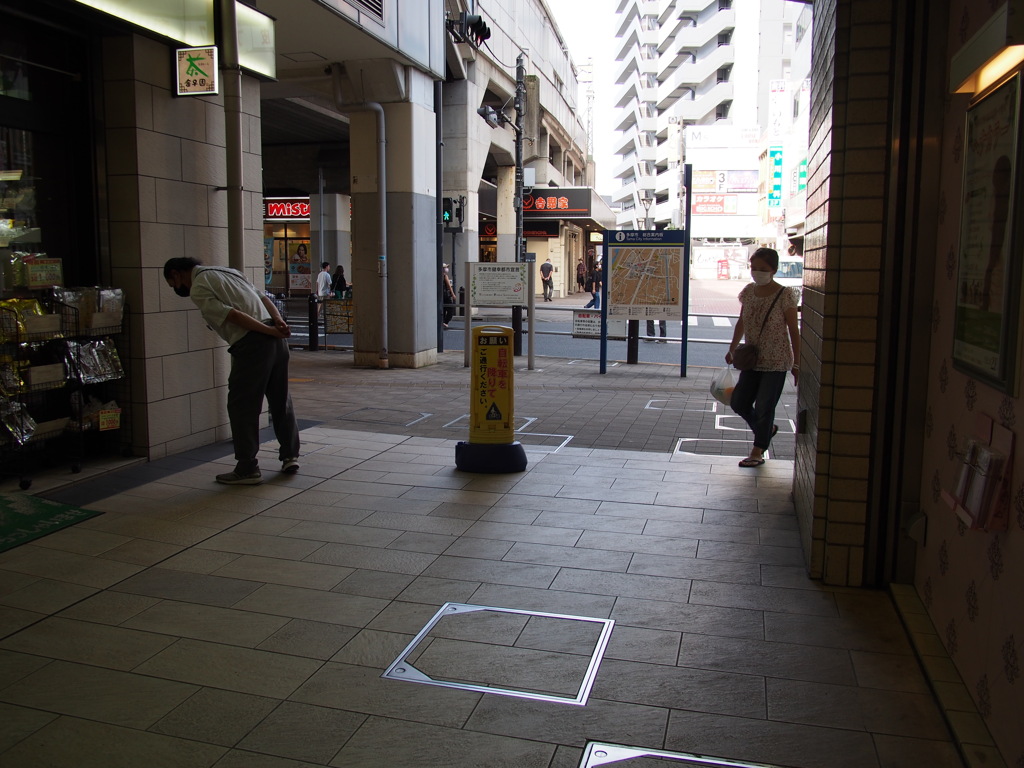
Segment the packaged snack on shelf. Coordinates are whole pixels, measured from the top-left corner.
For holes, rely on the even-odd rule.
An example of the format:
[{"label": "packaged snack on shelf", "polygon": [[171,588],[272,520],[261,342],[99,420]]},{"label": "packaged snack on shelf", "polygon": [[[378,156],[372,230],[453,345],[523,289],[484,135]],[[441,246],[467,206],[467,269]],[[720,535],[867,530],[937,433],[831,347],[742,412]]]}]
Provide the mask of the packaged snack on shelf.
[{"label": "packaged snack on shelf", "polygon": [[93,384],[122,378],[124,374],[123,368],[117,352],[116,347],[111,339],[106,338],[101,340],[81,342],[73,340],[68,342],[68,363],[76,373],[77,378],[84,384]]},{"label": "packaged snack on shelf", "polygon": [[79,331],[90,328],[93,315],[96,311],[96,288],[53,288],[53,295],[56,300],[74,309],[77,319]]},{"label": "packaged snack on shelf", "polygon": [[13,396],[23,389],[24,384],[21,372],[22,366],[21,361],[16,361],[10,358],[0,359],[0,393],[9,396]]},{"label": "packaged snack on shelf", "polygon": [[9,342],[16,341],[26,334],[25,318],[44,316],[43,308],[37,299],[13,298],[0,301],[0,342]]},{"label": "packaged snack on shelf", "polygon": [[18,445],[23,445],[31,439],[36,429],[36,423],[23,404],[16,401],[0,401],[0,422]]}]

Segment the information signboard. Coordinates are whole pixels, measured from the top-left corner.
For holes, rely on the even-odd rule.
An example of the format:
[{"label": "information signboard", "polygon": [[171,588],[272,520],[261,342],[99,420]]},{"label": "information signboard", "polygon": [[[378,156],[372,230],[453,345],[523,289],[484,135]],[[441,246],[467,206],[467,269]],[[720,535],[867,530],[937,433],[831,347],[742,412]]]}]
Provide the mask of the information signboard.
[{"label": "information signboard", "polygon": [[683,286],[682,269],[684,258],[686,237],[685,232],[678,230],[624,230],[609,233],[607,248],[608,252],[607,277],[608,305],[607,310],[609,318],[678,320],[682,317],[683,299]]},{"label": "information signboard", "polygon": [[519,306],[527,303],[527,287],[529,264],[521,262],[512,262],[508,263],[470,263],[470,303],[474,306]]}]

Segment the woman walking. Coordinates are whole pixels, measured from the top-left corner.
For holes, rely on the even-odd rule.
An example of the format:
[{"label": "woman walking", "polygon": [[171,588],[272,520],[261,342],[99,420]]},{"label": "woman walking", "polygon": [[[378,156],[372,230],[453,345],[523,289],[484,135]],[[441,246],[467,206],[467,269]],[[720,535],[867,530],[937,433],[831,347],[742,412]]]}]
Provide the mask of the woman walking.
[{"label": "woman walking", "polygon": [[750,258],[752,282],[740,291],[741,314],[725,359],[728,364],[732,364],[735,350],[742,338],[758,347],[758,360],[753,368],[741,371],[731,399],[731,407],[748,425],[755,435],[748,457],[739,462],[739,467],[758,467],[765,463],[764,455],[777,431],[775,424],[775,410],[783,390],[787,371],[792,372],[794,384],[799,381],[799,330],[797,322],[798,289],[783,287],[774,281],[774,275],[778,271],[779,255],[773,248],[759,248]]}]

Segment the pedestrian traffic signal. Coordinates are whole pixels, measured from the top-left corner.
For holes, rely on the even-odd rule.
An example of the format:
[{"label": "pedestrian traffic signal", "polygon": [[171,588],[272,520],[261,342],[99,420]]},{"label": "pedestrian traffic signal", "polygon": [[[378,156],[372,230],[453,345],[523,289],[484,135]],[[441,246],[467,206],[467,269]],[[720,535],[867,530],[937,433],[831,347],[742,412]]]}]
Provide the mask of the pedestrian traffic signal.
[{"label": "pedestrian traffic signal", "polygon": [[459,19],[459,30],[461,35],[465,41],[477,47],[491,37],[491,31],[480,15],[461,12]]},{"label": "pedestrian traffic signal", "polygon": [[449,225],[453,222],[454,216],[454,198],[446,197],[443,198],[442,217],[442,221],[445,225]]}]

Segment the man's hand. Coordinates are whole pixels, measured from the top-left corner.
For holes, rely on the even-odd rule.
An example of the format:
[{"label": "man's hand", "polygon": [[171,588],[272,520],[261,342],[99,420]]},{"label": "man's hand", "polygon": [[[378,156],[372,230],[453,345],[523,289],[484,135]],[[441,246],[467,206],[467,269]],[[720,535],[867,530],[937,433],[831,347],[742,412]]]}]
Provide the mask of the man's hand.
[{"label": "man's hand", "polygon": [[286,339],[290,337],[291,331],[289,325],[281,318],[279,317],[274,319],[274,328],[278,333],[278,338]]}]

